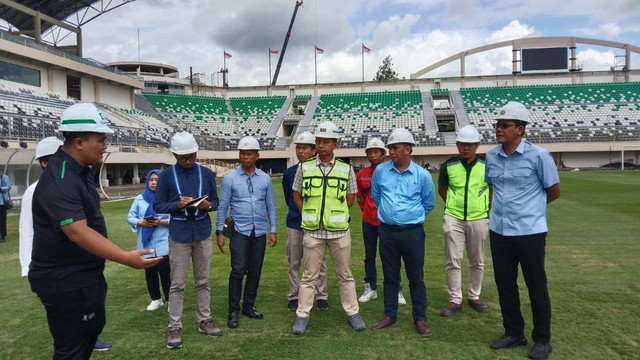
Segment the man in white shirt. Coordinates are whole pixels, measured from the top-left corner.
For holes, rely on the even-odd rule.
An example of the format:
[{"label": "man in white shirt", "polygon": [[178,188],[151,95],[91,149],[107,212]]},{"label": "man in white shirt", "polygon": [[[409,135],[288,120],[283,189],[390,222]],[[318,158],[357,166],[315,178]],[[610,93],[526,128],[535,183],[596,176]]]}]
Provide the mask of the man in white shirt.
[{"label": "man in white shirt", "polygon": [[[22,277],[28,276],[29,268],[31,261],[32,249],[34,232],[33,227],[32,204],[33,194],[38,182],[38,180],[28,187],[23,196],[21,202],[21,208],[19,226],[19,248],[20,260],[22,271]],[[57,138],[52,136],[43,139],[37,144],[35,158],[40,164],[43,169],[46,167],[50,157],[56,152],[63,142]]]}]

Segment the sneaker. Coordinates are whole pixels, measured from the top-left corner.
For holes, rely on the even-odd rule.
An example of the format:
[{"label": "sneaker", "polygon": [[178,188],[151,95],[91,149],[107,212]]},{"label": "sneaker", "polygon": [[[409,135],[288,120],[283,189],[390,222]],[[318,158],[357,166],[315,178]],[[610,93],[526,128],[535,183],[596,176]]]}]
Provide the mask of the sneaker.
[{"label": "sneaker", "polygon": [[297,317],[294,324],[292,328],[292,331],[293,335],[301,335],[305,333],[307,329],[308,325],[309,319],[308,317]]},{"label": "sneaker", "polygon": [[110,350],[113,346],[114,345],[110,342],[100,341],[102,340],[98,339],[97,340],[94,346],[94,351],[105,351]]},{"label": "sneaker", "polygon": [[170,330],[168,334],[167,341],[167,348],[170,349],[178,349],[182,348],[181,329],[177,329],[175,330]]},{"label": "sneaker", "polygon": [[158,309],[162,306],[164,305],[162,299],[158,299],[160,300],[152,300],[150,304],[147,306],[146,310],[149,311],[154,311]]},{"label": "sneaker", "polygon": [[348,321],[352,328],[356,331],[362,331],[366,329],[366,324],[358,313],[348,317]]},{"label": "sneaker", "polygon": [[462,306],[461,304],[457,304],[453,302],[449,302],[449,306],[444,309],[440,313],[442,317],[452,317],[456,315],[462,311]]},{"label": "sneaker", "polygon": [[213,337],[218,337],[223,335],[222,330],[214,324],[214,322],[210,319],[206,320],[204,320],[199,323],[199,332],[207,335]]},{"label": "sneaker", "polygon": [[551,344],[549,343],[544,344],[542,343],[535,343],[528,355],[529,359],[540,360],[544,360],[549,358],[549,355],[552,350]]},{"label": "sneaker", "polygon": [[288,311],[292,311],[293,312],[297,310],[298,306],[298,299],[292,299],[294,300],[289,300],[288,305]]},{"label": "sneaker", "polygon": [[398,293],[398,304],[401,305],[406,305],[407,303],[401,291],[399,292]]},{"label": "sneaker", "polygon": [[372,290],[370,285],[369,283],[365,283],[363,294],[361,296],[358,300],[359,302],[364,303],[368,302],[369,300],[376,299],[377,297],[377,290]]},{"label": "sneaker", "polygon": [[329,305],[327,301],[328,300],[320,299],[318,300],[317,301],[317,310],[320,311],[325,311],[329,310]]},{"label": "sneaker", "polygon": [[527,339],[523,335],[517,336],[503,335],[502,337],[496,340],[490,344],[490,348],[494,350],[508,349],[520,346],[524,346],[527,345]]},{"label": "sneaker", "polygon": [[486,313],[488,312],[488,308],[486,304],[482,303],[479,299],[473,300],[469,299],[468,301],[468,305],[476,311],[480,313]]}]

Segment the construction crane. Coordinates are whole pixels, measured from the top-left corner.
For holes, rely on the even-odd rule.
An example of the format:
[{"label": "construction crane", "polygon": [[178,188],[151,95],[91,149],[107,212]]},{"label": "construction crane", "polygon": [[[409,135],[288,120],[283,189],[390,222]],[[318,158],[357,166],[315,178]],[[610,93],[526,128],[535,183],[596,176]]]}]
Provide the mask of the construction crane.
[{"label": "construction crane", "polygon": [[284,42],[279,58],[271,85],[271,86],[275,86],[277,82],[278,77],[284,57],[288,42],[291,35],[292,28],[295,20],[296,15],[298,11],[299,7],[303,5],[303,1],[296,1],[295,8],[291,20]]}]

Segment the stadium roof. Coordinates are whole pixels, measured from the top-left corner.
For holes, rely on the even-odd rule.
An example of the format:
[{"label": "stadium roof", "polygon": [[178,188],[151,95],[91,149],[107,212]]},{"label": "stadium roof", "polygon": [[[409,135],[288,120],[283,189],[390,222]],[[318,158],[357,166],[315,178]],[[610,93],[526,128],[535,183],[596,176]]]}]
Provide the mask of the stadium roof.
[{"label": "stadium roof", "polygon": [[[81,26],[102,14],[107,12],[134,0],[105,1],[103,0],[11,0],[15,3],[39,12],[60,21],[64,21],[75,26]],[[20,31],[30,30],[34,28],[34,18],[30,15],[6,5],[0,4],[0,18],[6,21]],[[55,25],[45,21],[41,24],[41,31],[44,32]],[[71,15],[78,14],[74,19],[68,19]]]}]

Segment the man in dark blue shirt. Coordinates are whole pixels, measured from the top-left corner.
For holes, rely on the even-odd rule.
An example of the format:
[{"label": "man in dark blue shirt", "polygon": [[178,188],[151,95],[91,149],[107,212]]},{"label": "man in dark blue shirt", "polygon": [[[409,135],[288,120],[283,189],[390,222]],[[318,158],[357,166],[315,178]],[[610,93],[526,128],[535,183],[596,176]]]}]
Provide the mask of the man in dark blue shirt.
[{"label": "man in dark blue shirt", "polygon": [[[168,349],[178,349],[182,347],[181,331],[183,326],[181,321],[185,288],[190,260],[193,259],[193,264],[196,300],[196,313],[200,332],[213,337],[222,336],[222,331],[211,320],[209,277],[212,253],[211,220],[208,213],[218,209],[218,198],[216,190],[215,175],[211,170],[196,163],[198,146],[193,136],[185,132],[175,133],[171,140],[171,150],[178,163],[162,172],[159,177],[153,209],[157,213],[167,213],[171,215],[169,229],[169,254],[171,269],[171,286],[169,298],[169,313],[170,319],[167,345]],[[193,199],[205,196],[209,197],[195,206],[186,207]]]},{"label": "man in dark blue shirt", "polygon": [[[301,227],[301,215],[299,210],[293,199],[293,194],[292,187],[299,164],[296,164],[285,171],[282,183],[285,199],[289,208],[286,222],[287,226],[286,233],[286,240],[289,286],[290,290],[288,296],[289,301],[288,306],[288,311],[296,311],[298,306],[298,296],[300,277],[300,266],[303,254],[303,231]],[[303,132],[296,138],[296,155],[299,162],[301,163],[315,156],[315,136],[309,132]],[[326,262],[323,262],[319,277],[317,278],[316,291],[317,308],[320,312],[328,310],[327,279],[327,273]]]}]

